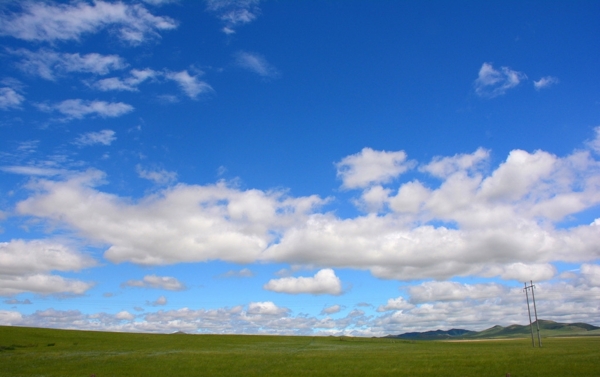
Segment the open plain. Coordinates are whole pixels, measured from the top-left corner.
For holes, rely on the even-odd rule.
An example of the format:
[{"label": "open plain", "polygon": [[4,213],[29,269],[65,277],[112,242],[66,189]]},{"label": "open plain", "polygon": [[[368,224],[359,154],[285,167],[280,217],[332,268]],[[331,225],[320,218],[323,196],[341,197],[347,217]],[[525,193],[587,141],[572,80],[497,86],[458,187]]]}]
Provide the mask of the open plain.
[{"label": "open plain", "polygon": [[509,372],[511,377],[538,376],[600,376],[600,336],[571,338],[543,338],[543,348],[532,348],[530,338],[481,342],[413,341],[382,338],[320,337],[166,334],[113,333],[16,327],[0,327],[0,376],[93,376],[97,377],[122,376],[390,376],[505,376]]}]

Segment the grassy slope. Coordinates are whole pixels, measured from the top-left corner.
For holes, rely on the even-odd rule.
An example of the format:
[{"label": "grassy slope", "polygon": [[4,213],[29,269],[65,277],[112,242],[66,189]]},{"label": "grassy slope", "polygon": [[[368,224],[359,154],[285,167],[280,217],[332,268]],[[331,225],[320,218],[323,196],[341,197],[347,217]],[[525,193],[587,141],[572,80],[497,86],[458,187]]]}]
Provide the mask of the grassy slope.
[{"label": "grassy slope", "polygon": [[529,376],[600,376],[600,336],[572,339],[544,339],[544,349],[532,348],[528,339],[504,341],[444,342],[428,342],[359,338],[260,336],[168,335],[88,332],[12,327],[0,327],[0,346],[11,348],[0,351],[0,376],[89,376],[93,374],[97,377],[116,376],[411,376],[502,376],[510,372],[512,377]]}]

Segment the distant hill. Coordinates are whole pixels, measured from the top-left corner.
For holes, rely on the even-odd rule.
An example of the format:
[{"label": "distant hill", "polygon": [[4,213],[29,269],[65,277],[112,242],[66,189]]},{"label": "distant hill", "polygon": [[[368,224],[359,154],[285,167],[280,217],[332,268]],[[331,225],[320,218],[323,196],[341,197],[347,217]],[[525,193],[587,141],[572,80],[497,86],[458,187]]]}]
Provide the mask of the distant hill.
[{"label": "distant hill", "polygon": [[[488,329],[479,332],[462,329],[440,330],[421,332],[409,332],[397,335],[388,335],[387,337],[391,338],[417,340],[449,340],[453,339],[458,340],[462,339],[466,340],[471,339],[497,339],[520,338],[531,336],[531,331],[529,325],[512,325],[505,327],[496,325]],[[561,323],[545,320],[540,320],[539,323],[541,337],[548,337],[573,336],[600,336],[600,327],[584,323]],[[534,331],[534,335],[537,336],[537,329],[535,321],[533,325]]]}]

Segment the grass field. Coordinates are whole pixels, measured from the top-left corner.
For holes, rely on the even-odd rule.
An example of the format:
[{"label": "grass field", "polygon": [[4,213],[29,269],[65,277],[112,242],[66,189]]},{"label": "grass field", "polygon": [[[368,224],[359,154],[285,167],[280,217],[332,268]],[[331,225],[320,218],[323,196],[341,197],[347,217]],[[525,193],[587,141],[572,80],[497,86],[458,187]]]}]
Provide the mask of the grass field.
[{"label": "grass field", "polygon": [[560,338],[543,338],[543,348],[532,348],[530,339],[491,341],[446,342],[361,338],[210,335],[109,333],[11,327],[0,327],[0,376],[92,376],[98,377],[121,376],[391,376],[504,376],[510,372],[511,377],[532,376],[600,376],[600,337]]}]

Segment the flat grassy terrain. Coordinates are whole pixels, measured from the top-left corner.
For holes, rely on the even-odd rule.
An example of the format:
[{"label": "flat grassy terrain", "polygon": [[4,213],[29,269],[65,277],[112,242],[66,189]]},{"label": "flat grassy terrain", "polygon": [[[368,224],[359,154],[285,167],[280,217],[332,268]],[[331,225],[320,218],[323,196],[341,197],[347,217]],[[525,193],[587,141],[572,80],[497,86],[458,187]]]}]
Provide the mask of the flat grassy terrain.
[{"label": "flat grassy terrain", "polygon": [[299,337],[263,336],[109,333],[11,327],[0,327],[0,376],[93,376],[98,377],[121,376],[340,376],[496,376],[503,377],[510,372],[511,377],[534,376],[600,376],[600,337],[560,338],[545,338],[541,349],[531,347],[530,339],[452,342],[440,341],[413,341],[377,338]]}]

